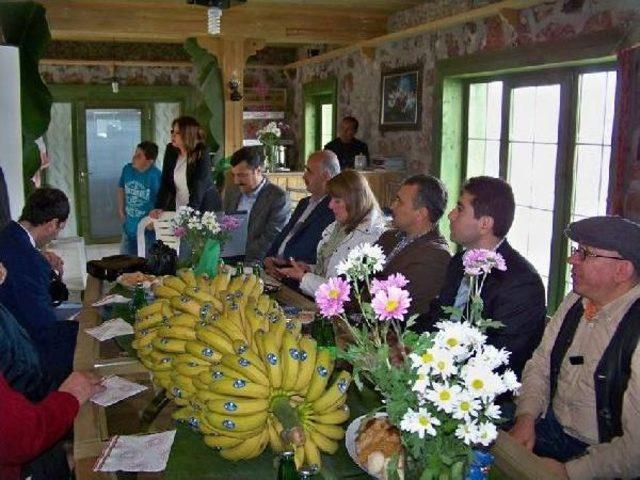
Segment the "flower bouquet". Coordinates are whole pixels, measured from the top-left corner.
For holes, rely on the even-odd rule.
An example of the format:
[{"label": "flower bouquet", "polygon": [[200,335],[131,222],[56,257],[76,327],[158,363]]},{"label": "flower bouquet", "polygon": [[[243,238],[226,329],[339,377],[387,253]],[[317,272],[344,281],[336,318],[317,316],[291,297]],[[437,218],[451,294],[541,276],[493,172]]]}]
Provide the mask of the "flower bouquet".
[{"label": "flower bouquet", "polygon": [[219,218],[214,212],[206,212],[202,213],[188,206],[183,206],[178,209],[172,222],[175,236],[187,242],[191,251],[189,262],[190,266],[196,266],[196,273],[207,273],[211,276],[216,275],[220,251],[229,236],[229,232],[237,228],[240,224],[236,218],[224,215]]},{"label": "flower bouquet", "polygon": [[[500,421],[501,411],[495,401],[498,396],[508,391],[515,392],[520,386],[512,370],[502,368],[508,363],[509,352],[487,344],[486,329],[501,327],[499,323],[481,318],[483,305],[480,295],[486,275],[494,268],[506,270],[505,262],[499,254],[485,250],[470,250],[464,254],[465,279],[469,287],[469,301],[464,309],[448,308],[444,311],[451,318],[439,320],[434,331],[417,334],[408,329],[416,319],[406,317],[412,299],[404,288],[409,282],[400,274],[395,274],[382,281],[371,277],[382,270],[385,259],[380,247],[364,244],[351,251],[347,259],[339,265],[338,272],[342,277],[331,278],[316,291],[316,302],[323,316],[337,317],[351,334],[352,342],[337,354],[352,364],[354,381],[362,389],[364,379],[382,395],[383,403],[379,410],[385,411],[390,422],[400,430],[403,453],[386,460],[386,478],[398,478],[398,466],[403,467],[405,478],[424,480],[445,478],[454,480],[467,478],[476,448],[488,447],[497,437],[496,424]],[[357,326],[350,323],[345,312],[345,303],[353,297],[360,307],[362,322]],[[364,291],[369,291],[370,301],[365,301]]]},{"label": "flower bouquet", "polygon": [[276,148],[279,142],[282,132],[282,125],[275,122],[270,122],[264,127],[257,131],[257,135],[258,141],[263,145],[265,156],[265,167],[267,171],[271,171],[275,170],[276,164]]}]

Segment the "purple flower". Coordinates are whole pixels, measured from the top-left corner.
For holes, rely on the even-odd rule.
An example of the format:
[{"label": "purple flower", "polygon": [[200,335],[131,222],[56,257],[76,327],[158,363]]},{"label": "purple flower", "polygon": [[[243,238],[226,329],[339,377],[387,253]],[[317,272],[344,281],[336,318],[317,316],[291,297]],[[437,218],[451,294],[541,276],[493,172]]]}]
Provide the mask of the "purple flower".
[{"label": "purple flower", "polygon": [[392,274],[385,280],[374,279],[372,282],[370,291],[372,295],[375,295],[378,291],[382,290],[386,290],[391,287],[403,288],[410,282],[400,273],[395,273],[397,274]]},{"label": "purple flower", "polygon": [[473,276],[478,276],[482,274],[489,273],[494,268],[503,271],[507,269],[504,259],[500,254],[495,252],[495,251],[483,249],[474,249],[466,251],[463,257],[463,263],[465,274]]},{"label": "purple flower", "polygon": [[240,223],[239,220],[234,217],[230,216],[223,216],[220,222],[220,226],[223,231],[229,231],[234,230],[238,227]]},{"label": "purple flower", "polygon": [[326,317],[330,317],[344,313],[344,303],[349,300],[350,290],[350,286],[348,282],[342,278],[338,277],[332,277],[318,288],[315,294],[316,303],[320,309],[320,313]]},{"label": "purple flower", "polygon": [[178,226],[174,228],[174,235],[179,238],[181,238],[185,236],[186,234],[186,228],[182,226]]},{"label": "purple flower", "polygon": [[407,291],[392,285],[385,290],[379,290],[375,295],[372,301],[372,306],[374,311],[378,316],[380,320],[390,320],[392,319],[403,320],[411,303],[411,299]]}]

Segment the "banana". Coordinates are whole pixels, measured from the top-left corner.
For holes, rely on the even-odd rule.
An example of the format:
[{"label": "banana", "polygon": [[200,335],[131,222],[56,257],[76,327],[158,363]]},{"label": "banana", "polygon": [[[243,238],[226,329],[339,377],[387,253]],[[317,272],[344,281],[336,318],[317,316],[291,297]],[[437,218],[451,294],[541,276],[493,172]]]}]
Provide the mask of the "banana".
[{"label": "banana", "polygon": [[159,328],[158,334],[163,337],[184,340],[196,340],[196,333],[192,328],[180,326],[173,326],[167,325]]},{"label": "banana", "polygon": [[168,319],[168,325],[174,327],[186,327],[194,329],[198,322],[198,318],[190,314],[186,313],[180,313],[174,316],[173,316]]},{"label": "banana", "polygon": [[177,421],[181,421],[186,422],[192,417],[193,413],[191,407],[181,407],[173,412],[171,415],[172,418]]},{"label": "banana", "polygon": [[311,381],[305,397],[307,402],[313,402],[320,396],[325,389],[334,368],[334,362],[331,354],[328,349],[322,349],[317,352],[316,359],[316,364],[311,377]]},{"label": "banana", "polygon": [[251,414],[243,415],[230,415],[228,411],[222,414],[205,410],[204,416],[214,429],[225,431],[251,431],[259,428],[266,427],[266,422],[268,415],[267,411],[263,409],[263,411]]},{"label": "banana", "polygon": [[[212,400],[223,400],[228,398],[227,396],[223,396],[215,393],[207,389],[207,385],[204,386],[206,388],[198,389],[196,393],[196,397],[201,401],[205,403]],[[201,383],[198,377],[193,379],[194,385],[197,389],[197,382]]]},{"label": "banana", "polygon": [[161,311],[163,300],[157,300],[145,306],[136,311],[136,319],[140,319],[153,314]]},{"label": "banana", "polygon": [[229,283],[231,279],[231,276],[229,271],[224,270],[219,272],[213,280],[213,287],[212,285],[213,294],[218,294],[223,291],[227,290]]},{"label": "banana", "polygon": [[181,293],[184,291],[187,286],[185,282],[181,279],[177,277],[173,276],[165,276],[162,282],[162,285],[173,289]]},{"label": "banana", "polygon": [[174,372],[172,375],[172,380],[174,385],[184,391],[186,391],[193,394],[197,391],[190,377]]},{"label": "banana", "polygon": [[[246,352],[242,356],[234,355],[224,355],[220,361],[221,365],[226,366],[231,369],[236,371],[240,376],[244,377],[253,382],[269,387],[269,380],[266,374],[258,368],[258,364],[251,361],[248,358],[250,352]],[[261,363],[259,359],[252,354],[256,359],[258,363]]]},{"label": "banana", "polygon": [[152,290],[156,298],[167,298],[169,299],[181,295],[180,292],[170,287],[163,285],[155,285]]},{"label": "banana", "polygon": [[183,312],[188,313],[199,318],[200,314],[200,304],[193,299],[185,295],[178,296],[171,297],[171,307],[175,309]]},{"label": "banana", "polygon": [[264,363],[266,367],[271,387],[277,389],[281,388],[282,384],[282,360],[279,349],[277,346],[274,334],[272,332],[268,332],[262,335],[262,347]]},{"label": "banana", "polygon": [[139,331],[154,328],[159,326],[163,321],[163,316],[161,312],[156,312],[152,314],[141,318],[134,323],[134,330]]},{"label": "banana", "polygon": [[267,420],[268,424],[269,443],[273,452],[277,453],[284,452],[285,446],[280,434],[283,429],[279,422],[278,422],[271,414]]},{"label": "banana", "polygon": [[211,364],[219,361],[222,356],[222,354],[203,343],[194,340],[192,341],[187,341],[185,345],[185,351],[203,361],[205,361]]},{"label": "banana", "polygon": [[[205,402],[207,400],[203,400],[199,395],[201,392],[210,393],[208,389],[209,388],[209,384],[201,381],[199,377],[199,375],[192,377],[192,380],[193,384],[196,389],[196,395],[200,401]],[[208,372],[203,372],[206,373]]]},{"label": "banana", "polygon": [[338,441],[343,439],[345,435],[345,432],[343,428],[337,425],[320,424],[318,423],[311,422],[306,426],[310,429],[315,429],[319,433],[323,435],[329,439]]},{"label": "banana", "polygon": [[299,342],[299,365],[297,381],[294,387],[294,390],[305,393],[309,386],[316,362],[317,348],[317,344],[315,340],[308,336],[303,336]]},{"label": "banana", "polygon": [[307,438],[303,446],[305,459],[305,464],[310,466],[314,466],[320,470],[321,464],[321,456],[319,448],[311,438]]},{"label": "banana", "polygon": [[206,445],[210,447],[215,449],[230,448],[234,447],[238,445],[244,441],[242,438],[230,437],[218,434],[213,435],[204,435],[203,440]]},{"label": "banana", "polygon": [[211,293],[212,279],[209,278],[207,274],[202,274],[204,275],[196,276],[196,283],[198,288],[205,292],[210,293]]},{"label": "banana", "polygon": [[332,454],[336,452],[339,446],[338,442],[335,441],[328,438],[316,430],[312,429],[309,429],[305,432],[308,433],[308,440],[310,439],[321,450],[326,453]]},{"label": "banana", "polygon": [[212,303],[218,312],[223,310],[223,305],[221,301],[206,291],[198,287],[187,287],[184,291],[185,294],[201,303]]},{"label": "banana", "polygon": [[158,365],[167,363],[171,364],[174,360],[174,355],[163,351],[155,350],[149,353],[149,359],[153,364]]},{"label": "banana", "polygon": [[200,326],[195,329],[196,336],[200,341],[223,354],[231,354],[235,353],[231,339],[220,329],[214,326]]},{"label": "banana", "polygon": [[151,329],[147,330],[141,330],[135,334],[140,335],[132,342],[132,346],[138,350],[143,349],[151,344],[154,339],[158,336],[159,329]]},{"label": "banana", "polygon": [[157,336],[152,342],[153,347],[158,350],[166,352],[175,353],[184,353],[186,346],[186,341],[177,339],[162,337]]},{"label": "banana", "polygon": [[269,387],[237,378],[221,378],[212,382],[209,389],[214,392],[223,395],[228,395],[249,398],[269,398],[270,394],[270,390]]},{"label": "banana", "polygon": [[227,460],[235,461],[245,459],[253,458],[259,455],[264,450],[269,439],[267,430],[265,427],[260,434],[245,440],[240,444],[234,447],[224,448],[220,451],[220,455]]},{"label": "banana", "polygon": [[194,377],[203,372],[209,372],[209,366],[197,365],[191,365],[184,363],[176,363],[174,366],[176,372],[183,376],[190,377]]},{"label": "banana", "polygon": [[351,373],[342,370],[338,375],[333,384],[319,397],[313,402],[312,406],[314,411],[321,414],[336,406],[340,401],[344,401],[351,379]]},{"label": "banana", "polygon": [[341,407],[327,412],[322,414],[314,414],[309,417],[312,421],[318,424],[337,425],[342,424],[350,418],[350,409],[346,404]]},{"label": "banana", "polygon": [[304,464],[305,457],[304,446],[300,445],[302,446],[297,446],[295,447],[294,456],[294,460],[295,464],[298,469],[302,467]]},{"label": "banana", "polygon": [[270,308],[271,303],[271,299],[268,295],[264,294],[262,294],[258,297],[257,302],[257,304],[256,309],[264,315],[266,315]]},{"label": "banana", "polygon": [[194,272],[191,268],[182,268],[176,272],[179,278],[188,286],[194,287],[197,286],[197,283]]},{"label": "banana", "polygon": [[248,415],[267,411],[269,407],[269,401],[266,399],[254,399],[236,398],[228,397],[230,398],[212,400],[207,402],[207,407],[211,412],[226,415]]},{"label": "banana", "polygon": [[282,388],[286,391],[290,391],[294,390],[298,377],[300,351],[298,343],[291,332],[285,332],[282,343],[281,351],[282,363]]}]

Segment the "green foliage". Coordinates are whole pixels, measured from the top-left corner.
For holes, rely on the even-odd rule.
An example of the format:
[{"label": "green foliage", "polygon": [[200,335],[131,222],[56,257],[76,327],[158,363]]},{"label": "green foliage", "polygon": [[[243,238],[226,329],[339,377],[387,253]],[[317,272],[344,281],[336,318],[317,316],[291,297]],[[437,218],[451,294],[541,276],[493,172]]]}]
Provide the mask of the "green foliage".
[{"label": "green foliage", "polygon": [[216,58],[198,45],[196,38],[190,38],[185,41],[183,48],[190,55],[196,71],[198,88],[201,95],[201,101],[196,105],[195,116],[202,125],[206,126],[207,142],[213,152],[220,153],[224,151],[224,127],[224,107],[222,77],[221,71]]},{"label": "green foliage", "polygon": [[42,5],[30,1],[26,2],[16,2],[0,3],[0,25],[4,34],[6,43],[19,47],[20,64],[22,133],[23,151],[23,174],[26,194],[34,187],[30,180],[39,168],[40,162],[39,150],[34,141],[45,133],[49,125],[52,100],[51,94],[41,78],[38,67],[41,58],[51,37],[45,14],[45,9]]}]

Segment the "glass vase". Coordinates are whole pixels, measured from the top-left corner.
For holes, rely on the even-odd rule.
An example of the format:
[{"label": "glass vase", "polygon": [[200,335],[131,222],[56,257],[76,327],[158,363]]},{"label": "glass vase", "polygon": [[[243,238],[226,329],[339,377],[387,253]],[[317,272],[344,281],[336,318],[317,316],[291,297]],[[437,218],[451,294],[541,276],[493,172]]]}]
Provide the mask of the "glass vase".
[{"label": "glass vase", "polygon": [[197,275],[207,274],[211,279],[217,275],[220,258],[221,248],[220,241],[216,239],[208,239],[205,244],[196,266],[194,270]]},{"label": "glass vase", "polygon": [[275,172],[277,167],[277,147],[274,145],[263,145],[264,153],[264,167],[266,172]]}]

